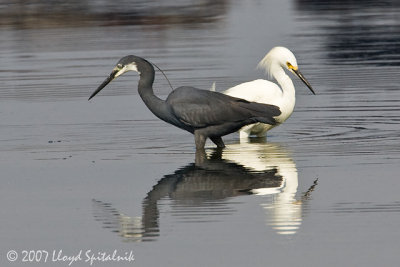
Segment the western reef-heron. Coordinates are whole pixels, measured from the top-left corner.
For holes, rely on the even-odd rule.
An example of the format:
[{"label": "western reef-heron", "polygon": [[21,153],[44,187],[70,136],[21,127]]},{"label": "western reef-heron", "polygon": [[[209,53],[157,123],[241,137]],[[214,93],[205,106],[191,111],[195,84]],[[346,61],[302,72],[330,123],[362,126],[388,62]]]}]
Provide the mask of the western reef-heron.
[{"label": "western reef-heron", "polygon": [[120,59],[110,74],[104,81],[92,94],[89,98],[89,100],[102,90],[104,87],[116,78],[129,71],[134,71],[139,73],[140,77],[138,84],[138,91],[141,98],[152,113],[162,120],[194,134],[196,150],[203,150],[207,137],[219,147],[225,147],[224,143],[221,137],[234,132],[246,125],[259,122],[271,125],[277,124],[275,118],[281,114],[279,107],[272,105],[252,102],[239,98],[229,96],[221,93],[202,90],[192,87],[185,86],[177,88],[170,93],[165,101],[155,95],[153,89],[153,84],[155,76],[155,72],[151,63],[140,57],[132,55],[128,55]]}]

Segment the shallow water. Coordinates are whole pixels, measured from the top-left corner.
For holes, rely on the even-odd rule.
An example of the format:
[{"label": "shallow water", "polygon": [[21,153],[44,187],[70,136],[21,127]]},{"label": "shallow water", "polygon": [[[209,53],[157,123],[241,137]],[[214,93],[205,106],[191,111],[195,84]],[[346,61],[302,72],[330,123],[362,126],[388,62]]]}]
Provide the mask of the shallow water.
[{"label": "shallow water", "polygon": [[[0,261],[2,266],[21,266],[23,250],[43,250],[71,256],[90,250],[94,253],[117,251],[121,255],[132,251],[135,261],[105,262],[103,266],[322,266],[396,266],[400,259],[398,251],[400,208],[398,173],[400,157],[399,131],[400,92],[398,88],[400,57],[399,5],[394,1],[354,3],[350,1],[272,1],[227,1],[207,19],[160,24],[106,23],[100,20],[66,27],[59,23],[34,26],[7,24],[1,26],[0,112],[1,224]],[[215,150],[212,143],[207,144],[208,160],[196,168],[193,136],[155,118],[142,102],[136,91],[137,76],[131,74],[116,81],[88,103],[87,98],[109,73],[119,58],[129,53],[149,58],[165,71],[173,86],[190,85],[206,89],[215,81],[219,91],[241,82],[264,77],[255,66],[268,50],[275,45],[287,46],[295,53],[301,70],[318,94],[312,96],[302,83],[295,80],[297,99],[295,112],[289,120],[269,133],[268,140],[252,140],[248,143],[239,143],[237,133],[224,137],[227,147],[221,154]],[[167,82],[158,71],[155,86],[158,95],[165,97],[170,91]],[[7,260],[6,253],[14,249],[20,256],[14,264]],[[45,264],[68,267],[68,262],[49,259]],[[84,257],[71,266],[89,266]]]}]

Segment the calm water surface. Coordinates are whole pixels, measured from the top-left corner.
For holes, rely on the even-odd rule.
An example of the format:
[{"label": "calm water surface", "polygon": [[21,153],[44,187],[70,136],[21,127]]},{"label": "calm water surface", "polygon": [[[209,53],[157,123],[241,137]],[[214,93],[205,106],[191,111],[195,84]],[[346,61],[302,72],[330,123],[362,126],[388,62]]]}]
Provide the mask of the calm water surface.
[{"label": "calm water surface", "polygon": [[[209,14],[200,16],[189,20],[184,17],[158,24],[159,17],[151,17],[146,24],[130,17],[121,21],[117,13],[103,18],[100,5],[94,20],[76,25],[70,21],[59,23],[26,20],[23,24],[1,21],[0,110],[1,227],[0,260],[2,266],[21,266],[21,258],[12,264],[6,257],[8,250],[31,250],[62,251],[66,255],[77,255],[79,251],[133,253],[135,262],[104,262],[102,266],[397,266],[400,261],[398,223],[400,219],[399,145],[400,79],[400,5],[395,1],[361,1],[256,1],[223,1]],[[128,75],[116,81],[90,102],[86,99],[109,73],[119,58],[127,54],[135,54],[150,59],[164,70],[174,86],[189,85],[207,89],[216,81],[217,91],[265,75],[254,67],[270,48],[277,45],[287,46],[295,53],[301,69],[318,94],[312,96],[302,83],[296,80],[297,100],[295,112],[289,120],[269,133],[268,140],[252,140],[248,143],[239,143],[237,134],[226,135],[227,148],[220,153],[208,142],[208,159],[199,166],[195,165],[194,141],[191,135],[156,119],[142,102],[136,91],[137,76]],[[155,92],[164,98],[171,90],[162,75],[157,71]],[[48,266],[68,266],[67,262],[49,262]],[[71,266],[90,266],[82,259]]]}]

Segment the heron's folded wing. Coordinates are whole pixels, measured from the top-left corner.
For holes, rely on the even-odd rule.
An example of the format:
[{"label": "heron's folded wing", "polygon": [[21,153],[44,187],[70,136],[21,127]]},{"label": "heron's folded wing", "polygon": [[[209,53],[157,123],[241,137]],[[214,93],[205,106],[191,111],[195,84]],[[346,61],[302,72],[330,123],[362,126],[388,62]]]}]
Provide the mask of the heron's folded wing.
[{"label": "heron's folded wing", "polygon": [[228,96],[220,93],[197,89],[189,87],[180,87],[170,94],[167,100],[171,106],[172,112],[178,120],[185,124],[195,128],[200,128],[215,125],[220,125],[225,123],[242,121],[261,122],[271,124],[275,124],[276,123],[273,117],[277,116],[281,113],[278,107],[271,105],[249,102],[245,100]]}]

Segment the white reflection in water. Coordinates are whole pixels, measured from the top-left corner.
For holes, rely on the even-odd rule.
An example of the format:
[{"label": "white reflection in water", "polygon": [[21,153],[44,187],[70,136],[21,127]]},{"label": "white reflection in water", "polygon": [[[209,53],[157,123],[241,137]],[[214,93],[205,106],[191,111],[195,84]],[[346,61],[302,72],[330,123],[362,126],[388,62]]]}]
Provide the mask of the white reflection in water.
[{"label": "white reflection in water", "polygon": [[261,205],[266,215],[268,227],[272,227],[278,234],[295,234],[301,225],[302,221],[302,205],[316,185],[316,181],[300,200],[295,199],[298,187],[298,175],[296,166],[286,150],[279,145],[270,143],[243,143],[229,145],[225,150],[210,150],[207,155],[196,155],[196,163],[191,163],[160,179],[144,199],[142,203],[142,215],[134,217],[125,215],[116,209],[109,203],[93,200],[93,211],[95,219],[102,222],[103,227],[117,233],[126,241],[155,241],[159,235],[162,222],[159,214],[164,212],[164,207],[168,208],[168,213],[180,223],[203,223],[219,221],[237,212],[237,202],[227,201],[235,196],[254,195],[262,198],[263,202]]},{"label": "white reflection in water", "polygon": [[277,171],[276,174],[282,177],[281,183],[277,187],[258,188],[251,191],[254,195],[265,196],[266,201],[261,205],[265,212],[267,219],[267,224],[273,228],[279,234],[287,234],[285,235],[295,234],[301,225],[302,221],[302,200],[297,200],[296,195],[298,188],[298,174],[295,162],[292,159],[287,151],[282,147],[276,144],[270,143],[243,143],[230,145],[228,150],[223,154],[223,158],[235,162],[255,171],[263,171],[275,169]]}]

